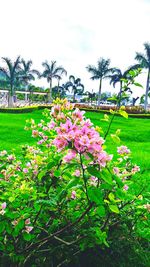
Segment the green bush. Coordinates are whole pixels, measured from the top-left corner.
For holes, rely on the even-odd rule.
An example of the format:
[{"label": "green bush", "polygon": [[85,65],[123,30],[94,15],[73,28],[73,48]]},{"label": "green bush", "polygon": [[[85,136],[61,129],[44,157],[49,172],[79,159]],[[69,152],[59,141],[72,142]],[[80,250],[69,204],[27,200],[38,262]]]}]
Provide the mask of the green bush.
[{"label": "green bush", "polygon": [[[90,251],[92,265],[97,267],[93,251],[105,252],[115,252],[114,245],[120,243],[117,253],[124,247],[124,239],[129,245],[141,239],[140,245],[145,248],[150,235],[148,222],[150,205],[143,196],[143,186],[147,186],[142,180],[139,166],[132,163],[131,152],[126,146],[119,146],[114,158],[106,152],[103,144],[109,132],[113,116],[104,115],[104,119],[108,124],[108,132],[103,136],[101,127],[94,128],[91,122],[84,117],[84,113],[75,108],[65,100],[57,100],[50,112],[45,110],[45,119],[36,124],[33,120],[27,121],[26,130],[31,129],[33,138],[37,138],[37,146],[24,146],[22,156],[18,157],[13,154],[9,155],[5,150],[0,152],[0,257],[2,266],[70,266],[89,266],[82,263],[83,257]],[[114,144],[118,145],[120,130],[117,130],[111,137]],[[126,111],[119,109],[120,115],[127,117]],[[135,265],[135,259],[130,260],[131,266]],[[100,259],[96,257],[99,263]]]}]

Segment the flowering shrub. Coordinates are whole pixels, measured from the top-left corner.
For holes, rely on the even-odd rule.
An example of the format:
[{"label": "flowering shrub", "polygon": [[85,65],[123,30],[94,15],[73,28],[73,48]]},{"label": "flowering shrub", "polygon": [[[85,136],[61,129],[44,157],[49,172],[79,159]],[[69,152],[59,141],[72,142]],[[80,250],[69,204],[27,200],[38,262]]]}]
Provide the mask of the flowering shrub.
[{"label": "flowering shrub", "polygon": [[[57,99],[54,103],[50,115],[48,109],[45,113],[46,119],[37,124],[32,120],[27,122],[25,129],[31,129],[33,138],[37,138],[37,146],[23,146],[23,154],[19,159],[14,155],[8,155],[7,151],[0,152],[0,241],[0,253],[3,266],[8,266],[12,263],[16,263],[20,266],[30,266],[35,263],[38,266],[47,266],[46,263],[52,263],[53,266],[61,266],[61,262],[66,264],[79,252],[95,246],[110,246],[108,241],[110,230],[116,225],[123,222],[125,218],[129,215],[129,221],[134,222],[135,214],[139,216],[148,216],[149,206],[142,197],[142,189],[135,186],[135,180],[140,171],[140,167],[132,163],[130,150],[125,146],[119,146],[117,149],[117,157],[113,158],[105,149],[104,144],[105,140],[100,134],[100,128],[94,127],[90,120],[84,117],[84,112],[74,108],[74,106],[66,100],[61,100]],[[117,135],[112,135],[113,140],[117,139]],[[134,223],[131,227],[137,229]],[[142,233],[134,231],[139,235]]]}]

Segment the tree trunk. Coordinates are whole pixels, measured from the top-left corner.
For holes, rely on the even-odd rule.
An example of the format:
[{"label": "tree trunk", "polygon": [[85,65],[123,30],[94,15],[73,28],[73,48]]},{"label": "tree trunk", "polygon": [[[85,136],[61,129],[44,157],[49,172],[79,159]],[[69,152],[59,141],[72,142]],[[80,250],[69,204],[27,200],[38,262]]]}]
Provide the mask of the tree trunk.
[{"label": "tree trunk", "polygon": [[14,99],[13,90],[13,86],[11,83],[10,87],[10,91],[8,93],[8,107],[11,108],[14,106]]},{"label": "tree trunk", "polygon": [[75,95],[76,95],[74,90],[73,97],[73,102],[75,102]]},{"label": "tree trunk", "polygon": [[13,96],[9,93],[11,92],[8,92],[8,107],[11,108],[14,106]]},{"label": "tree trunk", "polygon": [[98,100],[98,106],[100,106],[101,94],[102,80],[101,78],[100,80],[99,87]]},{"label": "tree trunk", "polygon": [[147,110],[148,100],[149,84],[150,82],[150,69],[148,69],[147,83],[146,86],[145,101],[144,104],[144,109]]},{"label": "tree trunk", "polygon": [[120,90],[118,96],[118,102],[117,106],[120,107],[121,106],[121,102],[122,90],[122,81],[120,81]]},{"label": "tree trunk", "polygon": [[50,86],[48,94],[48,103],[52,103],[52,80],[50,80]]}]

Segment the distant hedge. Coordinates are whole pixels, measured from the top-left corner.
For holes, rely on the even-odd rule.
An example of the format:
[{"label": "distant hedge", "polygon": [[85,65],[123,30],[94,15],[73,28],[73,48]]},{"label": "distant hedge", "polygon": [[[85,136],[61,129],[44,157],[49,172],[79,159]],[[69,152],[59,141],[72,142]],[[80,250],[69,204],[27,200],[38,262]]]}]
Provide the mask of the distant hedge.
[{"label": "distant hedge", "polygon": [[33,106],[29,107],[31,106],[26,107],[10,108],[0,108],[0,113],[12,113],[16,114],[21,113],[27,113],[42,109],[46,108],[51,109],[51,106],[47,106],[41,105],[43,106]]},{"label": "distant hedge", "polygon": [[[38,106],[33,106],[29,107],[31,106],[26,107],[10,108],[0,108],[0,113],[15,113],[13,114],[27,113],[32,112],[38,110],[45,109],[43,108],[51,109],[52,106],[50,105],[42,105]],[[108,110],[96,109],[80,108],[80,110],[84,110],[84,111],[100,113],[105,113],[109,114],[111,112]],[[150,113],[140,114],[136,113],[138,114],[133,113],[135,114],[129,114],[128,113],[129,117],[138,118],[149,118],[150,120]],[[116,115],[120,116],[119,114]]]}]

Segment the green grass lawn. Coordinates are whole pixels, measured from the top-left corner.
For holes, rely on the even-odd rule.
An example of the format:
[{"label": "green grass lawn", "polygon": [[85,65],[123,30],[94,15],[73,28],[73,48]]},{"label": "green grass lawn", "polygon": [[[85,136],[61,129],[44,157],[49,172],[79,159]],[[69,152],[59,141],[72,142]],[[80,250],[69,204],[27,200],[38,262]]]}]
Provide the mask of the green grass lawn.
[{"label": "green grass lawn", "polygon": [[[117,129],[121,129],[120,137],[121,139],[121,143],[126,145],[132,150],[133,160],[143,168],[150,168],[150,119],[141,119],[131,118],[127,119],[120,117],[116,117],[113,123],[111,128],[110,133],[114,133]],[[21,145],[29,143],[30,145],[35,143],[35,139],[31,138],[31,131],[24,131],[25,121],[28,119],[33,118],[37,122],[43,118],[42,111],[38,110],[40,111],[35,111],[31,113],[17,114],[10,114],[0,113],[0,150],[6,149],[6,150],[10,151],[14,148],[18,154],[21,150]],[[103,118],[103,114],[91,112],[86,112],[86,116],[91,119],[94,125],[98,125],[102,127],[105,133],[108,126],[108,123],[100,120]],[[106,143],[107,147],[107,151],[113,153],[115,152],[115,148],[112,141],[109,137]]]}]

